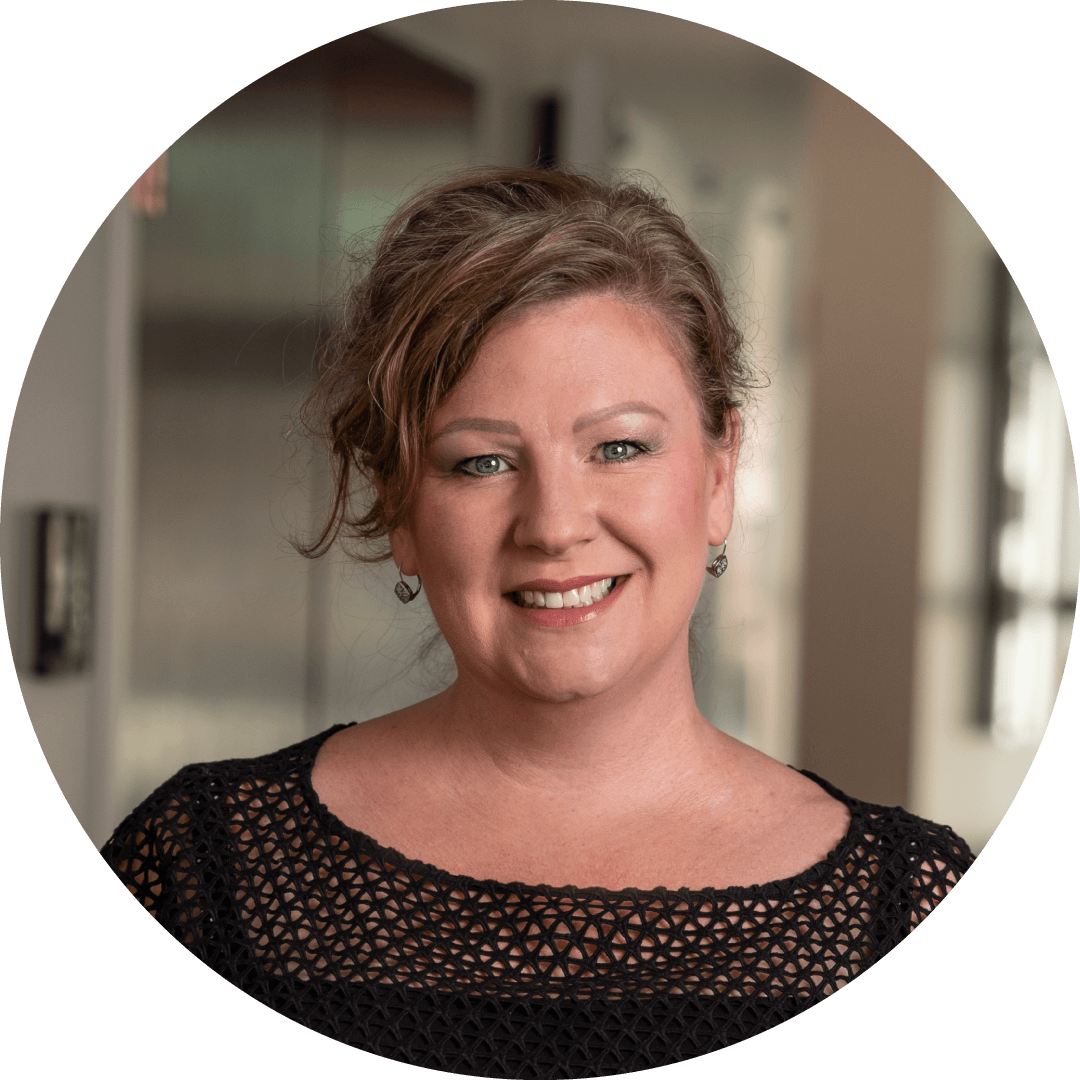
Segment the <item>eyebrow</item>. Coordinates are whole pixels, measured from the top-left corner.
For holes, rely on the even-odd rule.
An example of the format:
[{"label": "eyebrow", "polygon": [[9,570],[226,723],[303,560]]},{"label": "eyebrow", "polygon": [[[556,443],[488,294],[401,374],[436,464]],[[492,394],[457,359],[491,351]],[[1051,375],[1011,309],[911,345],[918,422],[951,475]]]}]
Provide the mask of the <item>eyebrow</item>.
[{"label": "eyebrow", "polygon": [[[468,417],[452,421],[443,427],[433,438],[433,442],[461,431],[471,431],[496,434],[520,435],[520,428],[512,422],[479,417]],[[579,419],[574,423],[573,431],[577,432],[598,423],[616,416],[632,414],[642,414],[653,415],[666,422],[667,418],[663,412],[648,403],[631,401],[617,404]]]}]

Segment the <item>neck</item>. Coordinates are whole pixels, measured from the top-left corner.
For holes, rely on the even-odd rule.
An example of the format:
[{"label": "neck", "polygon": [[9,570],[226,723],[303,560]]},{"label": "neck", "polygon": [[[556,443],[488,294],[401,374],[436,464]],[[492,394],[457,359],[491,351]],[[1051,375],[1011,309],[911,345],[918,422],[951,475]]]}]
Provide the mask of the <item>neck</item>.
[{"label": "neck", "polygon": [[724,740],[697,710],[686,653],[684,649],[657,668],[595,695],[562,702],[544,701],[491,684],[464,672],[449,689],[429,703],[427,740],[430,748],[484,785],[513,789],[519,796],[588,798],[592,792],[600,799],[616,785],[628,801],[639,794],[653,803],[664,788],[677,789],[693,771],[712,763]]}]

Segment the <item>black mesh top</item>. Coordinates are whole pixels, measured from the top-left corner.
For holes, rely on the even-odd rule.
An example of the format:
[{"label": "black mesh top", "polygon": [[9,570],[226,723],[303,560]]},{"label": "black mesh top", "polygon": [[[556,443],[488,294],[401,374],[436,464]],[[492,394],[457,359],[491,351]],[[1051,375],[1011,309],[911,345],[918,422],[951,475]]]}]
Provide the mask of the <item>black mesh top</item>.
[{"label": "black mesh top", "polygon": [[659,1066],[713,1051],[772,1027],[834,992],[903,939],[945,895],[973,860],[969,847],[950,830],[897,809],[860,803],[807,773],[851,810],[851,828],[827,858],[792,878],[759,886],[701,890],[556,888],[473,880],[407,858],[343,824],[320,803],[309,782],[317,749],[335,729],[265,757],[187,766],[125,818],[102,853],[137,898],[172,934],[220,975],[281,1014],[355,1047],[417,1065],[486,1077],[561,1078],[602,1076]]}]

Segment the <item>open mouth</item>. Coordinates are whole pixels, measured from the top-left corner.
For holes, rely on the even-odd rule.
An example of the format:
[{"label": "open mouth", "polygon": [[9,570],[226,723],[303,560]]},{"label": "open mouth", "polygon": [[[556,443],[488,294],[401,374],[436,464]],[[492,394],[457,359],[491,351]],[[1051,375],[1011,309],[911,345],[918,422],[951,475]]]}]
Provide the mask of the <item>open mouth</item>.
[{"label": "open mouth", "polygon": [[618,577],[608,577],[579,588],[561,592],[533,592],[529,591],[511,592],[510,597],[517,606],[527,608],[541,608],[556,609],[589,607],[605,598],[622,579]]}]

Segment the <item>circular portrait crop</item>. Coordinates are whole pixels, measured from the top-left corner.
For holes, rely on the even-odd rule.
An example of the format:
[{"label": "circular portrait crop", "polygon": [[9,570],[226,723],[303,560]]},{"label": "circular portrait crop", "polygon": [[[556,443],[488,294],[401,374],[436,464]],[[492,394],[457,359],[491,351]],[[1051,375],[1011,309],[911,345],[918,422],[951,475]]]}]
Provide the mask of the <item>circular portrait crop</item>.
[{"label": "circular portrait crop", "polygon": [[904,942],[950,894],[1000,823],[1031,764],[1054,705],[1072,632],[1080,557],[1076,473],[1064,410],[1046,350],[1023,298],[985,234],[933,170],[887,127],[823,80],[745,41],[667,16],[591,4],[483,4],[418,14],[333,40],[254,81],[183,134],[138,179],[83,252],[47,321],[18,400],[3,483],[3,602],[22,693],[42,749],[71,808],[137,906],[210,970],[273,1011],[345,1046],[440,1072],[541,1080],[614,1075],[686,1061],[762,1034],[832,996]]}]

